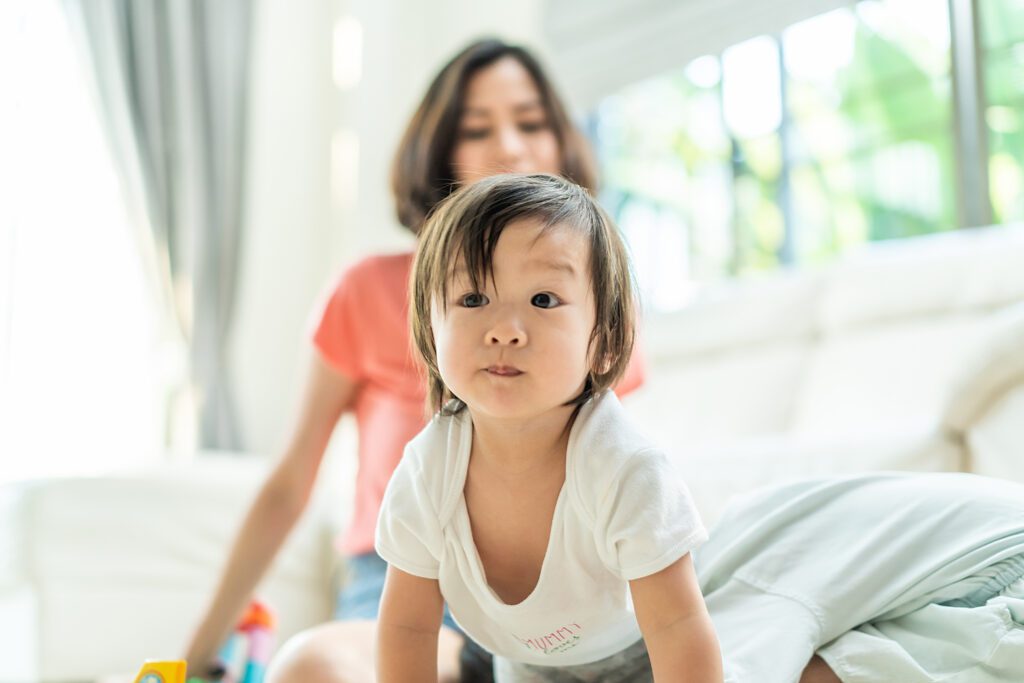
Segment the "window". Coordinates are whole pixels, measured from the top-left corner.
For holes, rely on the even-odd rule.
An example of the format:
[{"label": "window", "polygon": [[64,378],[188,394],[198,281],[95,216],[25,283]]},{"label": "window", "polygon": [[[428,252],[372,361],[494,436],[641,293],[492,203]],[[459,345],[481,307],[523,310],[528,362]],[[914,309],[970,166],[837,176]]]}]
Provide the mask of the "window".
[{"label": "window", "polygon": [[[602,101],[594,111],[593,128],[606,183],[605,198],[631,244],[642,289],[652,309],[669,310],[684,305],[694,291],[711,280],[822,263],[861,243],[954,229],[957,224],[956,159],[949,14],[946,0],[866,0],[795,24],[778,34],[761,36],[697,60],[676,71],[634,85]],[[987,116],[991,134],[992,201],[1000,222],[1024,215],[1024,138],[1024,79],[1024,0],[1001,0],[980,4],[987,13],[984,63],[988,81]]]},{"label": "window", "polygon": [[995,220],[1000,223],[1024,219],[1024,80],[1021,76],[1024,72],[1024,0],[989,0],[980,4],[981,35],[985,92],[985,118],[988,130],[990,196]]},{"label": "window", "polygon": [[0,212],[0,481],[53,474],[89,474],[116,466],[142,463],[159,457],[163,419],[159,368],[155,367],[158,319],[118,192],[117,182],[98,119],[59,4],[55,0],[0,2],[0,81],[14,86],[0,101],[0,177],[5,193]]}]

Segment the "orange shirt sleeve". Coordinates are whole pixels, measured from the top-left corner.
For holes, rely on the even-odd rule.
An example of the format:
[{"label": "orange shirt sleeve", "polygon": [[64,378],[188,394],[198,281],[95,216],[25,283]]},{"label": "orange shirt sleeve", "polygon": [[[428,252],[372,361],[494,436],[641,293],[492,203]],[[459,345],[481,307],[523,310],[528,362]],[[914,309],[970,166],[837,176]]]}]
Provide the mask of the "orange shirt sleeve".
[{"label": "orange shirt sleeve", "polygon": [[361,316],[359,312],[359,281],[362,268],[357,265],[349,269],[339,278],[330,291],[313,322],[312,343],[320,354],[331,367],[352,380],[359,381],[365,377],[364,355],[359,330]]},{"label": "orange shirt sleeve", "polygon": [[625,372],[620,380],[614,385],[613,389],[619,398],[626,395],[642,386],[646,378],[646,359],[641,341],[638,337],[633,347],[633,352]]}]

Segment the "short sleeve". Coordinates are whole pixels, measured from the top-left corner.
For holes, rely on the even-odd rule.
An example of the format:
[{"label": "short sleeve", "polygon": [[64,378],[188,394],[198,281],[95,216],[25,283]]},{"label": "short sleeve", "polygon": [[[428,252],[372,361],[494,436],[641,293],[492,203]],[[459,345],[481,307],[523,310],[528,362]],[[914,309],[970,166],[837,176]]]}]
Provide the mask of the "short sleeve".
[{"label": "short sleeve", "polygon": [[375,548],[377,553],[390,564],[407,573],[424,578],[437,579],[439,574],[439,562],[443,549],[443,541],[440,524],[436,509],[423,484],[425,479],[415,458],[411,456],[411,447],[407,447],[402,460],[391,478],[384,496],[376,529]]},{"label": "short sleeve", "polygon": [[612,573],[627,581],[644,577],[662,570],[707,540],[707,534],[689,492],[664,454],[654,449],[635,454],[623,465],[597,511],[596,531],[604,562]]},{"label": "short sleeve", "polygon": [[364,378],[365,366],[360,340],[364,336],[359,333],[360,320],[366,320],[359,310],[362,269],[357,266],[350,269],[341,276],[322,299],[323,303],[316,308],[311,321],[313,345],[329,365],[351,379],[360,380]]}]

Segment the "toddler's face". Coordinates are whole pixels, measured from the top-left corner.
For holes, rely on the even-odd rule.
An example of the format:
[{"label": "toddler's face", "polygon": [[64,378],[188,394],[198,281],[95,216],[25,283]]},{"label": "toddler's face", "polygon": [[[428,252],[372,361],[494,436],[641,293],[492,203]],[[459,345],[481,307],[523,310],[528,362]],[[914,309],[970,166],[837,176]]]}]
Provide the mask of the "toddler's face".
[{"label": "toddler's face", "polygon": [[594,302],[589,273],[589,245],[583,236],[567,228],[557,227],[544,231],[538,221],[526,220],[509,224],[499,238],[493,256],[493,278],[481,283],[482,291],[474,289],[463,267],[448,285],[448,311],[444,311],[438,301],[433,305],[432,320],[439,371],[447,387],[466,403],[475,418],[530,419],[561,407],[581,393],[589,370],[588,343],[595,321]]}]

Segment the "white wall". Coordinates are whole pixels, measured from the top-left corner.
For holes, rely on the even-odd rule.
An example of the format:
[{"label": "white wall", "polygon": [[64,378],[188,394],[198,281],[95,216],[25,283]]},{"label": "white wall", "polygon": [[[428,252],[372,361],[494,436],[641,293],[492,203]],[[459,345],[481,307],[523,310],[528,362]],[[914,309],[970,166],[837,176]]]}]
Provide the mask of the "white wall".
[{"label": "white wall", "polygon": [[281,446],[283,425],[290,419],[300,383],[306,317],[331,265],[329,252],[331,223],[328,177],[331,122],[330,29],[333,9],[331,3],[321,0],[295,3],[285,0],[258,0],[252,56],[248,194],[245,235],[242,248],[238,300],[230,345],[235,394],[245,447],[260,452],[274,451]]},{"label": "white wall", "polygon": [[[259,0],[254,40],[250,130],[250,166],[247,231],[243,247],[238,303],[231,344],[235,393],[246,448],[261,453],[275,453],[283,446],[297,407],[309,351],[307,320],[318,296],[335,272],[365,254],[408,248],[412,239],[394,220],[388,177],[392,155],[405,123],[435,71],[468,40],[487,33],[529,45],[544,53],[540,27],[543,0],[516,2],[449,0],[427,3],[411,0],[311,0],[299,3],[282,0]],[[334,20],[341,15],[353,15],[363,26],[363,78],[354,89],[342,93],[333,84],[331,44]],[[331,192],[331,139],[337,129],[353,129],[359,141],[356,203],[343,205]]]}]

